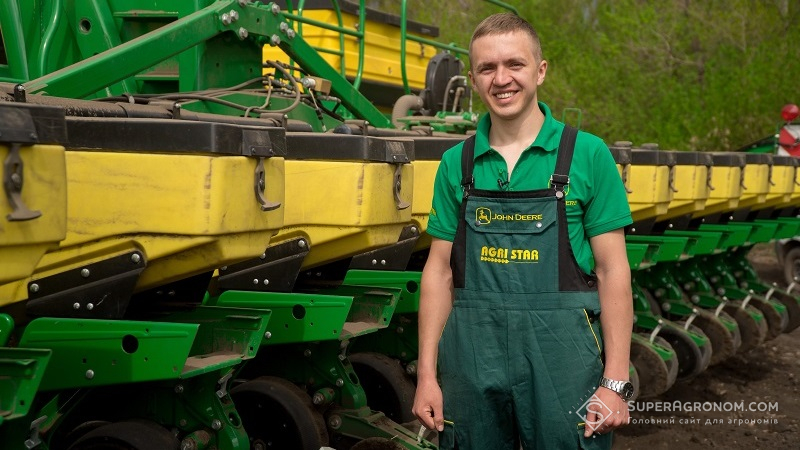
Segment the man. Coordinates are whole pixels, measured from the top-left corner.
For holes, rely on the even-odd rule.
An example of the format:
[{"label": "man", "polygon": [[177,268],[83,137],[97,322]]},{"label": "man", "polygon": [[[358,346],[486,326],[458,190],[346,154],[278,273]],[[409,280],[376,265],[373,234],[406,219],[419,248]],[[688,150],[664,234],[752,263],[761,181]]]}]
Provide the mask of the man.
[{"label": "man", "polygon": [[490,112],[479,123],[475,139],[450,149],[443,157],[436,178],[428,232],[434,238],[423,274],[419,316],[418,384],[413,411],[426,427],[439,430],[440,448],[470,450],[533,448],[611,448],[611,430],[629,421],[626,401],[633,311],[623,227],[632,222],[625,192],[608,147],[598,138],[583,132],[570,136],[563,124],[554,119],[546,105],[538,102],[537,89],[544,81],[548,63],[542,57],[538,36],[529,23],[513,14],[490,15],[475,30],[470,45],[470,81]]}]

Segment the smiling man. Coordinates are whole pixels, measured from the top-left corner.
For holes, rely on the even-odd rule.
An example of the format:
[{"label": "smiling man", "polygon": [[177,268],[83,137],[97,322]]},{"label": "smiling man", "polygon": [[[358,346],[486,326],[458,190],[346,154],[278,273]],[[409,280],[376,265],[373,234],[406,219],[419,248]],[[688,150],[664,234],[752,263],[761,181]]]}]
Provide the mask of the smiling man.
[{"label": "smiling man", "polygon": [[609,449],[612,430],[628,421],[627,398],[632,394],[628,373],[633,311],[623,228],[632,222],[626,194],[610,152],[601,139],[557,122],[546,105],[538,101],[537,89],[544,81],[547,69],[536,32],[527,21],[513,14],[494,14],[477,26],[470,44],[470,81],[490,112],[480,120],[476,135],[443,155],[436,179],[428,233],[434,238],[423,274],[419,314],[419,347],[418,382],[413,411],[426,426],[440,431],[440,449],[532,449]]}]

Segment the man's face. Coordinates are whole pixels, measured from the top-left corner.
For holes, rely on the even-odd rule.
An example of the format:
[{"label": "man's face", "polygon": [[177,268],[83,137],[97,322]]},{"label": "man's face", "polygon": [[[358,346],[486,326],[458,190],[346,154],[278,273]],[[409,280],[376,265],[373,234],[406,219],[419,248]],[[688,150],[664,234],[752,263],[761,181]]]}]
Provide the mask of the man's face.
[{"label": "man's face", "polygon": [[537,89],[544,81],[547,65],[546,61],[537,62],[534,52],[534,42],[526,33],[518,31],[497,35],[489,35],[478,38],[472,43],[471,52],[472,69],[469,74],[474,89],[478,93],[494,119],[512,120],[530,114],[537,105]]}]

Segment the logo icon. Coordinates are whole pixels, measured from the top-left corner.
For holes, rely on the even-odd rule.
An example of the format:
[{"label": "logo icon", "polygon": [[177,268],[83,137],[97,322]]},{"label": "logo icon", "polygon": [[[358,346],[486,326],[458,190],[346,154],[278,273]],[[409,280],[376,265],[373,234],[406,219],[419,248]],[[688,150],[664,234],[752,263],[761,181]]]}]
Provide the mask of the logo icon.
[{"label": "logo icon", "polygon": [[491,223],[491,210],[485,207],[481,207],[476,210],[476,223],[481,225],[485,225]]},{"label": "logo icon", "polygon": [[585,426],[591,428],[592,431],[595,431],[611,416],[612,412],[608,406],[595,394],[594,394],[586,400],[575,412],[584,421]]}]

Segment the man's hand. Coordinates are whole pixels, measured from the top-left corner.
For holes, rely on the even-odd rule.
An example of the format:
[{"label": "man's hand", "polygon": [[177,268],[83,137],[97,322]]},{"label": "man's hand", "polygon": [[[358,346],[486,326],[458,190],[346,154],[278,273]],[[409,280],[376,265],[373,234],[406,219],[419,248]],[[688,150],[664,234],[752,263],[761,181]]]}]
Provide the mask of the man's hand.
[{"label": "man's hand", "polygon": [[586,422],[584,437],[590,437],[593,433],[604,434],[612,431],[617,428],[628,424],[629,418],[628,404],[616,393],[604,387],[599,387],[595,393],[598,402],[591,402],[587,405]]},{"label": "man's hand", "polygon": [[442,392],[440,387],[434,378],[427,378],[425,379],[418,379],[418,383],[417,387],[412,411],[424,426],[429,429],[434,429],[441,432],[444,428],[443,415],[443,399]]}]

